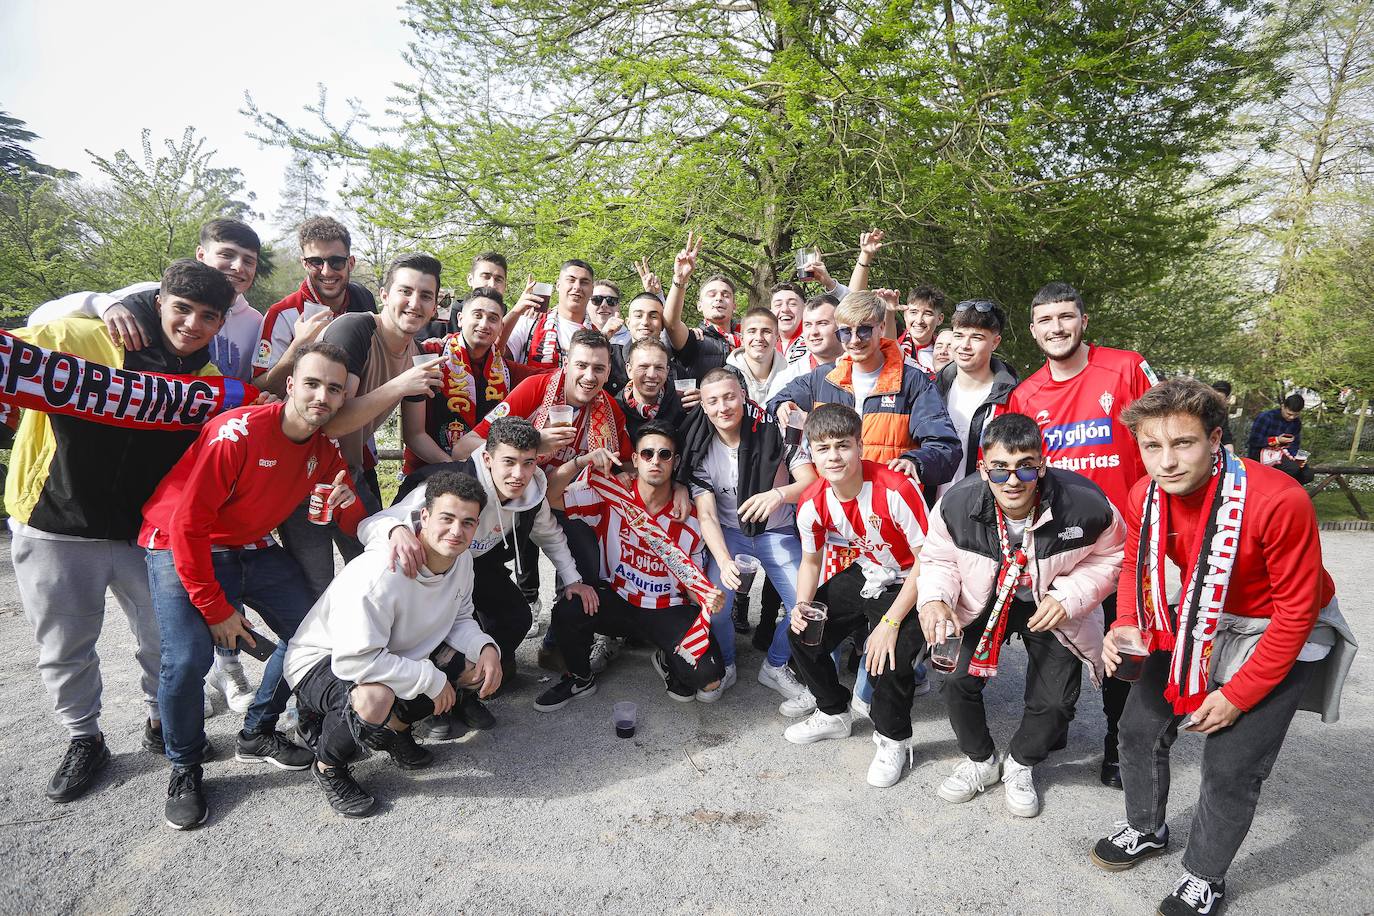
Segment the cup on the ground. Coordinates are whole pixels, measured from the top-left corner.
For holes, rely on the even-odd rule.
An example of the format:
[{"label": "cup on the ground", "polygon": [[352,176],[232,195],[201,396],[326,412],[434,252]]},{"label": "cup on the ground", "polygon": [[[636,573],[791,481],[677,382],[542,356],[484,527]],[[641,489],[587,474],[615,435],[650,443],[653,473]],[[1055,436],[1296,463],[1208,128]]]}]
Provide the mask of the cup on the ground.
[{"label": "cup on the ground", "polygon": [[935,670],[947,673],[953,672],[957,664],[963,640],[963,634],[954,635],[955,626],[952,621],[945,620],[945,637],[944,642],[930,646],[930,663]]},{"label": "cup on the ground", "polygon": [[550,428],[557,427],[570,427],[573,425],[574,409],[571,405],[564,404],[551,405],[548,412],[548,425]]},{"label": "cup on the ground", "polygon": [[614,704],[612,712],[612,718],[617,736],[621,738],[629,738],[634,736],[637,725],[637,707],[635,703],[628,701],[622,701]]},{"label": "cup on the ground", "polygon": [[797,613],[805,622],[805,627],[800,636],[802,644],[810,647],[819,646],[822,640],[824,628],[828,615],[828,608],[824,603],[813,602],[799,602],[796,607]]},{"label": "cup on the ground", "polygon": [[755,578],[760,566],[758,559],[750,555],[741,553],[735,555],[734,561],[740,576],[740,585],[737,591],[748,594],[752,588]]},{"label": "cup on the ground", "polygon": [[1112,676],[1120,681],[1133,682],[1139,679],[1149,652],[1138,629],[1128,628],[1117,631],[1114,635],[1114,642],[1121,659]]}]

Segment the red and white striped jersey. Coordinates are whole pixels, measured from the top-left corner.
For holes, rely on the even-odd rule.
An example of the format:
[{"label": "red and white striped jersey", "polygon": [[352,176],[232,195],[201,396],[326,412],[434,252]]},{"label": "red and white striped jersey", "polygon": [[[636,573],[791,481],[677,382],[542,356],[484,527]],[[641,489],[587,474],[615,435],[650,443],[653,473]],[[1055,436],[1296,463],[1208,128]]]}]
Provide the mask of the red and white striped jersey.
[{"label": "red and white striped jersey", "polygon": [[856,499],[843,501],[835,494],[828,480],[818,479],[802,493],[798,504],[797,521],[803,552],[818,553],[827,545],[855,550],[858,554],[855,560],[863,570],[868,586],[883,587],[904,579],[914,565],[927,529],[926,508],[918,485],[905,475],[872,461],[863,460],[863,485]]},{"label": "red and white striped jersey", "polygon": [[[600,550],[600,577],[631,605],[648,609],[659,609],[697,603],[665,564],[625,521],[619,509],[613,507],[590,487],[570,487],[564,494],[566,516],[583,521],[595,530]],[[653,519],[699,567],[704,567],[704,541],[696,517],[692,514],[682,523],[671,518],[671,500]],[[637,505],[644,507],[637,485],[628,487]]]}]

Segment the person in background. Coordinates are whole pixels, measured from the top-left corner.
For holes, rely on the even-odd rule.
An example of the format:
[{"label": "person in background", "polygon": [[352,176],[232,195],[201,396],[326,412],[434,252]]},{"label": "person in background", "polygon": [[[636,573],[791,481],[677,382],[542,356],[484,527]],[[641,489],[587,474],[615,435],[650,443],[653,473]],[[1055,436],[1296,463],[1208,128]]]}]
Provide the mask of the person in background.
[{"label": "person in background", "polygon": [[619,286],[614,281],[602,278],[596,281],[589,301],[588,318],[592,325],[606,335],[613,345],[629,343],[631,337],[620,312],[621,294]]},{"label": "person in background", "polygon": [[953,362],[937,373],[935,383],[963,445],[963,459],[951,480],[938,490],[941,497],[955,483],[977,469],[984,426],[1006,402],[1018,381],[1016,374],[1007,364],[993,355],[1001,344],[1006,317],[1000,306],[988,300],[966,300],[955,305],[951,328],[939,332],[952,335]]},{"label": "person in background", "polygon": [[1307,466],[1306,454],[1301,451],[1302,414],[1305,404],[1302,394],[1294,393],[1287,396],[1278,407],[1258,414],[1253,421],[1247,440],[1247,457],[1267,465],[1276,467],[1300,483],[1310,483],[1315,475]]},{"label": "person in background", "polygon": [[954,336],[951,328],[943,328],[937,334],[934,342],[933,357],[934,372],[937,374],[953,361],[953,350]]},{"label": "person in background", "polygon": [[909,294],[902,310],[906,328],[897,341],[904,355],[930,374],[937,371],[934,359],[934,344],[938,328],[943,321],[947,300],[945,294],[938,288],[928,285],[916,286]]}]

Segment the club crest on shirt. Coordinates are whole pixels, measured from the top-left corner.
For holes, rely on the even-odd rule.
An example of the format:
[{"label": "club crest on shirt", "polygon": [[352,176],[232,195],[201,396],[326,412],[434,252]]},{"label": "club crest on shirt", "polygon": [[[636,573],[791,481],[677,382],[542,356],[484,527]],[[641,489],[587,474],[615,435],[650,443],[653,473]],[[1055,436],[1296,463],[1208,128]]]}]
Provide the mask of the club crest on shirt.
[{"label": "club crest on shirt", "polygon": [[1114,401],[1114,397],[1110,391],[1104,391],[1097,401],[1105,414],[1110,414],[1111,408]]},{"label": "club crest on shirt", "polygon": [[868,516],[866,520],[868,526],[870,530],[877,530],[880,526],[880,520],[876,513]]},{"label": "club crest on shirt", "polygon": [[312,455],[307,460],[306,467],[307,477],[313,477],[318,465],[318,461],[316,457]]}]

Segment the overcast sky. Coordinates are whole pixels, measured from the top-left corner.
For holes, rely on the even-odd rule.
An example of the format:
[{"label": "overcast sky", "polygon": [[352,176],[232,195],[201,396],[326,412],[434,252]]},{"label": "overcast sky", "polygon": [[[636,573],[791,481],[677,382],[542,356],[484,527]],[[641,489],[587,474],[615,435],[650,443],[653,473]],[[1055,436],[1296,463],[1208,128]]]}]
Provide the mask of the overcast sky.
[{"label": "overcast sky", "polygon": [[[320,82],[328,88],[331,111],[344,112],[344,98],[359,98],[377,119],[394,82],[408,77],[401,54],[410,35],[394,0],[338,0],[315,4],[245,0],[221,4],[163,0],[125,0],[113,3],[85,0],[0,0],[0,108],[23,120],[42,138],[32,145],[38,160],[95,177],[86,148],[106,157],[123,147],[139,158],[140,130],[150,127],[154,138],[178,139],[189,125],[216,151],[214,165],[239,167],[257,198],[256,209],[270,215],[277,208],[287,152],[263,147],[247,136],[251,121],[239,113],[248,91],[260,107],[296,124],[310,124],[302,106],[315,102]],[[274,238],[276,226],[263,234]]]}]

